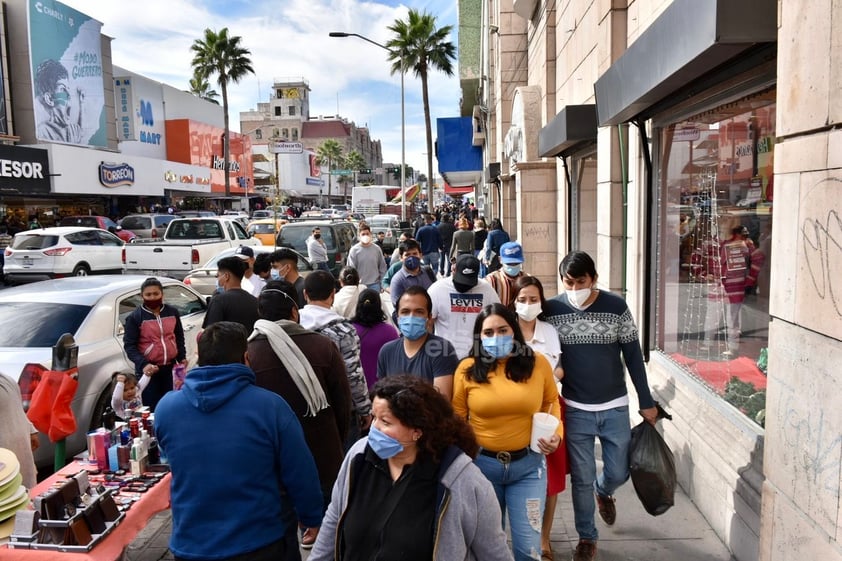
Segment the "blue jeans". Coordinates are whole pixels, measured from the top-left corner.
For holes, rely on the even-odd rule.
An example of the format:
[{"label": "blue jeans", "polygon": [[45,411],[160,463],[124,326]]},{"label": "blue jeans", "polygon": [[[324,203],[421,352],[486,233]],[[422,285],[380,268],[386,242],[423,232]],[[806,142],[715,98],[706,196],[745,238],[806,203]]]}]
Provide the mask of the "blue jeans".
[{"label": "blue jeans", "polygon": [[[629,477],[629,447],[631,435],[628,405],[598,412],[586,411],[567,406],[565,417],[565,435],[571,479],[575,526],[580,539],[598,540],[598,532],[594,522],[595,508],[594,492],[604,496],[611,496]],[[599,437],[602,449],[603,472],[597,477],[595,454],[595,437]]]},{"label": "blue jeans", "polygon": [[541,538],[542,520],[546,495],[546,461],[543,455],[530,450],[527,456],[507,464],[502,463],[495,458],[482,455],[477,456],[475,463],[493,486],[504,515],[503,520],[505,526],[505,515],[507,511],[511,529],[512,545],[515,561],[541,560]]},{"label": "blue jeans", "polygon": [[434,272],[438,272],[439,268],[439,252],[437,251],[433,253],[424,254],[422,258],[423,263],[430,266]]},{"label": "blue jeans", "polygon": [[330,268],[327,262],[319,262],[313,264],[315,270],[322,270],[330,272]]}]

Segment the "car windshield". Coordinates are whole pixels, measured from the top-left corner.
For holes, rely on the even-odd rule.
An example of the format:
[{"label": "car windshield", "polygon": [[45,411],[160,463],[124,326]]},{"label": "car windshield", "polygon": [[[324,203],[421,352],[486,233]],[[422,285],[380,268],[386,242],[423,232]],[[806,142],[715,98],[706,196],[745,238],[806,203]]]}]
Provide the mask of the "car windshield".
[{"label": "car windshield", "polygon": [[12,243],[12,249],[21,250],[38,250],[51,247],[57,244],[59,240],[59,236],[53,235],[46,235],[29,234],[25,235],[16,235]]},{"label": "car windshield", "polygon": [[[67,333],[75,334],[79,327],[85,319],[90,311],[90,306],[55,303],[31,302],[1,302],[0,307],[0,347],[20,347],[29,348],[54,346],[62,334]],[[49,317],[49,322],[43,319]]]}]

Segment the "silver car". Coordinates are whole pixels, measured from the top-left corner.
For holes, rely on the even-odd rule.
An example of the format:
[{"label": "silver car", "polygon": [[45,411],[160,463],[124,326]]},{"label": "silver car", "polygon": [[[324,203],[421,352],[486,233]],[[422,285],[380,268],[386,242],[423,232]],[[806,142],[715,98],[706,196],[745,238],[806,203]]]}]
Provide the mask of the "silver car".
[{"label": "silver car", "polygon": [[120,222],[120,226],[125,229],[132,231],[135,235],[141,238],[149,238],[154,239],[163,237],[169,223],[179,216],[168,214],[133,214],[125,216]]},{"label": "silver car", "polygon": [[[63,333],[73,334],[78,348],[78,389],[71,405],[77,424],[77,431],[65,440],[68,459],[86,448],[86,432],[101,425],[101,414],[112,399],[111,375],[118,370],[135,371],[122,346],[125,319],[141,302],[140,287],[146,276],[103,275],[92,277],[59,279],[39,282],[0,291],[0,372],[18,382],[26,407],[42,373],[51,367],[52,348]],[[191,367],[196,361],[196,337],[201,328],[206,309],[205,298],[178,281],[168,278],[160,278],[164,288],[164,301],[179,311],[184,330],[187,354]],[[34,455],[38,466],[49,466],[53,460],[53,446],[45,435],[41,435],[41,445]]]},{"label": "silver car", "polygon": [[[200,268],[195,269],[189,272],[183,280],[183,282],[201,294],[208,296],[213,295],[216,289],[217,262],[223,258],[233,256],[237,248],[229,248],[224,250],[209,260]],[[308,260],[300,253],[293,250],[298,257],[298,271],[301,276],[306,276],[314,269]],[[256,256],[261,253],[271,253],[278,248],[271,246],[267,246],[251,246]]]}]

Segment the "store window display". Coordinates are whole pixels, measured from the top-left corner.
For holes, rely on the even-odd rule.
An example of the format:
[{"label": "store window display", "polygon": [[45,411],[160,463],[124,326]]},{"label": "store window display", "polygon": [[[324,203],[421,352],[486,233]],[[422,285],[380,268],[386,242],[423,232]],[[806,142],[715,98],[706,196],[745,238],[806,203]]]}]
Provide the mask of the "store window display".
[{"label": "store window display", "polygon": [[661,350],[760,425],[765,421],[765,359],[768,342],[769,268],[774,196],[775,89],[768,89],[731,103],[713,108],[682,121],[664,125],[659,132],[660,188],[661,212],[660,216],[658,305],[659,317],[657,344]]}]

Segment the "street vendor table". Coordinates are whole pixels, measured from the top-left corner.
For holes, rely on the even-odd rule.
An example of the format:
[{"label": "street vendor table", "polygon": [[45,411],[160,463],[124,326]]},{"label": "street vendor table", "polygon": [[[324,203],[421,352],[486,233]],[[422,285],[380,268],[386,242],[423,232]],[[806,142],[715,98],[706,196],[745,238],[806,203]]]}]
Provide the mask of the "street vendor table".
[{"label": "street vendor table", "polygon": [[[162,480],[150,488],[125,514],[125,518],[88,553],[68,553],[46,550],[9,549],[4,545],[0,547],[0,560],[29,561],[115,561],[120,559],[124,550],[144,527],[152,516],[170,506],[170,490],[171,474],[167,474]],[[30,497],[34,497],[49,489],[55,481],[65,480],[65,476],[75,474],[86,467],[81,463],[73,462],[49,478],[43,481],[30,491]]]}]

